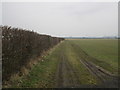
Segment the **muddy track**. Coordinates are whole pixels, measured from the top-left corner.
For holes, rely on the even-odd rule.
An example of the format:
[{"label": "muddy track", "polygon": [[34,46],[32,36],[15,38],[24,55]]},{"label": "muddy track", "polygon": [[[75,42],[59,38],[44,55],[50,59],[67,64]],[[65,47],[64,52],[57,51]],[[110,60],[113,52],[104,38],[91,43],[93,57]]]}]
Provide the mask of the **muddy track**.
[{"label": "muddy track", "polygon": [[[80,76],[79,75],[76,71],[72,66],[71,64],[73,63],[69,63],[69,61],[64,51],[64,49],[62,50],[61,48],[59,59],[59,61],[56,73],[56,86],[54,87],[61,88],[65,88],[69,87],[70,88],[74,87],[77,88],[97,88],[95,87],[99,88],[97,87],[102,88],[100,87],[105,88],[114,88],[118,87],[118,78],[114,76],[110,73],[102,68],[96,65],[88,60],[86,59],[90,59],[85,57],[89,57],[87,53],[83,51],[80,47],[75,44],[71,44],[72,47],[74,52],[79,56],[79,59],[78,59],[88,70],[99,82],[98,84],[100,85],[81,85],[81,81],[79,80]],[[80,50],[77,49],[79,48]]]},{"label": "muddy track", "polygon": [[62,58],[59,62],[57,69],[56,75],[58,76],[56,76],[57,80],[56,87],[60,87],[63,86],[63,68],[60,67],[63,67],[63,60]]},{"label": "muddy track", "polygon": [[[118,81],[117,77],[113,76],[108,73],[104,71],[99,67],[98,67],[90,62],[89,62],[85,60],[80,59],[80,62],[85,66],[86,66],[87,69],[95,76],[100,80],[102,84],[99,86],[108,87],[118,87]],[[108,84],[109,82],[109,86]]]},{"label": "muddy track", "polygon": [[67,78],[71,80],[70,81],[71,85],[68,87],[78,87],[80,84],[79,77],[78,73],[74,70],[71,64],[67,61],[66,61],[65,65],[69,75],[69,78]]},{"label": "muddy track", "polygon": [[60,56],[61,58],[61,60],[59,62],[56,75],[57,80],[56,87],[61,88],[65,87],[63,88],[71,87],[76,87],[80,85],[80,82],[78,78],[79,77],[77,73],[76,71],[75,73],[75,69],[74,71],[72,67],[70,64],[67,60],[67,59],[62,51]]},{"label": "muddy track", "polygon": [[[78,46],[81,50],[81,52],[76,52],[79,53],[80,57],[80,62],[94,75],[101,83],[102,84],[96,87],[108,87],[113,88],[118,87],[118,77],[115,76],[110,73],[102,68],[98,66],[87,60],[85,59],[87,58],[83,58],[88,56],[86,55],[89,55],[85,53],[79,46],[73,45],[72,45],[74,49],[74,50],[78,48]],[[83,55],[85,56],[83,57],[80,56]]]}]

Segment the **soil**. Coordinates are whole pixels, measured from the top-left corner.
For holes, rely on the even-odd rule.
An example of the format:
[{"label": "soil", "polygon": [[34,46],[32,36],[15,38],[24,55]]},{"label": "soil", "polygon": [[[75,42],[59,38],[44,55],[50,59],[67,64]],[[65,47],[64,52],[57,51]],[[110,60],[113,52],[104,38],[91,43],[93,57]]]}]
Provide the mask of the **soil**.
[{"label": "soil", "polygon": [[73,68],[66,58],[65,57],[64,51],[61,51],[59,63],[57,68],[56,77],[56,87],[59,88],[68,88],[66,87],[73,88],[118,88],[118,77],[115,76],[110,73],[102,68],[96,65],[89,61],[84,59],[83,56],[81,59],[80,57],[80,62],[88,69],[90,73],[96,77],[100,82],[99,85],[82,85],[79,80],[78,77],[80,77],[78,73],[73,70]]},{"label": "soil", "polygon": [[68,88],[78,87],[80,85],[80,81],[78,80],[78,76],[77,72],[75,72],[70,64],[67,60],[64,59],[66,59],[64,54],[65,53],[61,52],[61,60],[59,62],[57,69],[56,77],[57,79],[56,87],[59,88],[64,88],[62,87],[66,88],[70,87]]},{"label": "soil", "polygon": [[88,60],[82,60],[81,58],[80,62],[85,66],[86,66],[87,69],[96,77],[97,77],[97,80],[98,78],[101,82],[101,84],[96,86],[97,87],[111,88],[115,88],[118,87],[118,78],[117,77],[112,75],[100,67],[99,67],[92,63],[87,61]]}]

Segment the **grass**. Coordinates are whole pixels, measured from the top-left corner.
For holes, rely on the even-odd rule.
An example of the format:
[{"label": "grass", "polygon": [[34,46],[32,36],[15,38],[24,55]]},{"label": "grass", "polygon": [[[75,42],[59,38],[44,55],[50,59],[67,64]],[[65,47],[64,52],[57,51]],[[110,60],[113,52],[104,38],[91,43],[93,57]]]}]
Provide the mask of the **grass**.
[{"label": "grass", "polygon": [[74,47],[70,44],[72,43],[67,41],[65,43],[65,52],[66,56],[68,59],[67,58],[68,61],[72,66],[74,70],[75,71],[76,71],[79,76],[78,79],[79,79],[81,84],[97,84],[98,82],[96,78],[92,75],[91,74],[86,67],[85,69],[85,65],[84,67],[83,65],[80,61],[80,59],[79,55],[75,49],[74,51]]},{"label": "grass", "polygon": [[[49,55],[43,57],[43,59],[38,62],[38,64],[34,66],[31,70],[28,75],[22,77],[18,80],[19,84],[13,83],[15,84],[11,87],[20,87],[27,88],[25,87],[30,88],[51,88],[56,87],[56,82],[57,84],[56,77],[57,67],[59,63],[59,62],[61,59],[62,58],[60,54],[63,53],[64,53],[66,62],[70,62],[69,63],[72,67],[72,68],[77,75],[80,82],[80,84],[96,84],[97,82],[96,78],[92,75],[91,74],[84,66],[80,63],[79,58],[74,50],[74,49],[69,42],[65,41],[62,43],[61,43],[50,52]],[[67,74],[62,77],[66,78],[70,79],[71,78],[68,73],[64,73],[62,74]],[[73,74],[73,78],[74,80],[74,76]],[[16,82],[18,81],[13,81]],[[68,72],[67,70],[66,72]]]},{"label": "grass", "polygon": [[38,64],[33,67],[29,73],[29,74],[18,79],[20,80],[16,81],[14,82],[18,82],[20,81],[20,83],[19,84],[13,83],[15,84],[11,86],[13,87],[17,88],[15,87],[31,88],[44,88],[49,87],[49,88],[54,86],[55,81],[54,80],[56,69],[58,63],[58,59],[60,58],[56,57],[59,55],[59,48],[60,50],[59,46],[56,46],[55,49],[51,50],[49,54],[48,55],[43,57],[42,60],[39,61]]},{"label": "grass", "polygon": [[[61,59],[63,58],[62,56],[64,55],[64,60],[66,60],[62,63],[66,63],[64,65],[68,64],[70,69],[71,68],[76,74],[77,78],[79,81],[80,85],[84,85],[88,84],[89,85],[98,84],[99,82],[96,77],[93,76],[88,70],[80,61],[81,57],[84,58],[88,58],[86,59],[98,65],[111,72],[115,74],[117,74],[118,62],[118,54],[117,50],[118,50],[117,44],[117,40],[99,39],[81,39],[77,40],[66,40],[58,45],[53,49],[51,50],[49,54],[43,57],[42,60],[39,61],[37,65],[33,66],[33,67],[27,76],[22,76],[18,81],[14,81],[14,85],[12,85],[12,87],[35,88],[52,88],[56,87],[57,80],[56,77],[57,68],[59,64]],[[63,66],[65,67],[61,67],[65,73],[63,71],[63,78],[69,79],[73,79],[74,81],[75,76],[73,72],[70,77],[69,72],[70,71],[67,71],[68,66]],[[88,57],[85,56],[88,55]],[[67,85],[66,82],[65,85]],[[15,83],[18,82],[20,83]],[[93,59],[94,58],[96,59]]]},{"label": "grass", "polygon": [[111,72],[112,73],[117,75],[118,71],[118,40],[116,39],[80,39],[76,40],[69,40],[70,42],[75,44],[81,47],[81,49],[85,51],[86,53],[94,58],[97,58],[95,59],[91,59],[91,61],[107,70]]}]

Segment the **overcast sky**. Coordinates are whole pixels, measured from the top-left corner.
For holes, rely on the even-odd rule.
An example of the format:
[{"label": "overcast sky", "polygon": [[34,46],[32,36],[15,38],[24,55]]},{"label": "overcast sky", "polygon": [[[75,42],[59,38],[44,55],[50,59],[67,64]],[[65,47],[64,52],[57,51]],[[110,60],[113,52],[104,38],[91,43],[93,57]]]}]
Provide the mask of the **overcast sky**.
[{"label": "overcast sky", "polygon": [[0,26],[2,23],[2,3],[0,1]]},{"label": "overcast sky", "polygon": [[11,25],[9,26],[24,28],[36,31],[37,32],[42,34],[46,34],[54,36],[98,36],[116,36],[118,33],[118,11],[117,2],[15,2],[4,2],[2,5],[2,24],[5,25]]}]

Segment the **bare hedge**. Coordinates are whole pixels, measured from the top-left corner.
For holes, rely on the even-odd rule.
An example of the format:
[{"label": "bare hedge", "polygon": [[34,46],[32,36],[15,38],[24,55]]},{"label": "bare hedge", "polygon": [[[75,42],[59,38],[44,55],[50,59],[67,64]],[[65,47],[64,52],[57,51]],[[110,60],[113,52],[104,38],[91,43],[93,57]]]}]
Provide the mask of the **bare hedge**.
[{"label": "bare hedge", "polygon": [[61,41],[65,39],[62,38],[52,37],[48,35],[41,35],[35,32],[31,31],[29,31],[17,28],[13,28],[6,26],[2,26],[2,75],[3,81],[6,80],[8,80],[11,75],[20,71],[21,67],[26,65],[29,62],[30,58],[36,57],[41,55],[42,52],[45,51],[59,43]]}]

